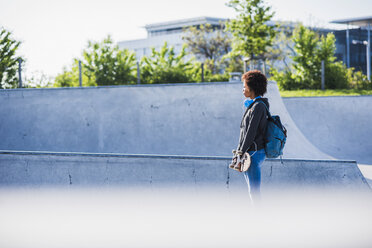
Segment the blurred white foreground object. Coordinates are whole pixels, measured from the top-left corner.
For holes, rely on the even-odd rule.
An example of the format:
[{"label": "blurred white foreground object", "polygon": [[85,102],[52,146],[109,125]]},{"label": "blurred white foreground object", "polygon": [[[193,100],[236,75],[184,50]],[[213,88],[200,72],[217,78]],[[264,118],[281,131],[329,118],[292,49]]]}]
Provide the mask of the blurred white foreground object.
[{"label": "blurred white foreground object", "polygon": [[313,247],[372,247],[372,232],[370,228],[372,217],[372,203],[370,194],[359,194],[355,192],[334,192],[320,191],[304,192],[286,191],[264,196],[261,204],[250,207],[247,193],[222,193],[215,191],[136,190],[128,191],[117,189],[104,190],[92,188],[88,190],[79,189],[69,190],[57,189],[53,190],[39,189],[1,189],[0,194],[0,247],[27,248],[41,248],[70,247],[80,248],[141,247],[177,248],[188,247]]}]

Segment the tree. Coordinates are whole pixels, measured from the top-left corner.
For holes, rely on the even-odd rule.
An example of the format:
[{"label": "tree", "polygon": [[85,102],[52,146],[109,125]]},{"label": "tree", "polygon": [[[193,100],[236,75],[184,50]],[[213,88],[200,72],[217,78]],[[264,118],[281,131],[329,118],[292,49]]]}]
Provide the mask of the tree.
[{"label": "tree", "polygon": [[231,20],[227,23],[226,27],[232,34],[234,38],[232,52],[237,55],[241,55],[253,59],[262,57],[267,50],[268,47],[272,46],[273,40],[277,32],[274,25],[269,25],[266,23],[270,21],[274,15],[274,12],[271,12],[271,7],[265,5],[262,0],[230,0],[227,5],[228,6],[233,8],[238,14],[237,18]]},{"label": "tree", "polygon": [[186,53],[184,45],[182,48],[181,53],[176,56],[173,47],[168,47],[167,43],[166,41],[159,51],[156,51],[155,48],[152,48],[152,53],[150,57],[143,57],[141,61],[141,81],[145,83],[151,84],[164,83],[183,83],[190,82],[190,73],[195,72],[194,67],[191,61],[186,62],[185,59]]},{"label": "tree", "polygon": [[[79,87],[79,73],[78,60],[74,59],[73,63],[70,69],[67,69],[65,66],[62,73],[56,76],[55,80],[54,87]],[[95,79],[95,74],[90,71],[86,70],[82,63],[82,86],[97,86],[96,80]]]},{"label": "tree", "polygon": [[[133,84],[136,80],[136,58],[134,53],[127,50],[120,50],[118,46],[114,44],[114,43],[110,36],[108,36],[100,42],[88,41],[87,48],[83,50],[82,66],[83,68],[83,78],[82,83],[84,86],[103,85],[112,85]],[[78,70],[78,59],[75,58],[73,64],[69,70],[65,68],[64,69],[63,73],[59,74],[56,78],[55,86],[60,87],[77,86],[79,85]]]},{"label": "tree", "polygon": [[336,49],[336,39],[333,33],[328,33],[325,37],[323,34],[320,38],[318,47],[316,55],[316,61],[318,68],[319,74],[317,79],[319,83],[314,86],[321,88],[321,62],[324,61],[325,65],[325,77],[326,87],[330,89],[345,89],[349,87],[352,79],[348,77],[349,74],[353,75],[352,69],[350,73],[349,69],[344,65],[342,61],[336,61],[335,53]]},{"label": "tree", "polygon": [[130,52],[126,49],[120,50],[118,46],[113,44],[114,43],[110,36],[109,36],[99,43],[89,41],[87,49],[83,51],[83,55],[84,59],[83,61],[85,68],[93,74],[94,74],[97,85],[114,85],[127,84],[134,83],[136,79],[135,73],[136,63],[136,58],[134,53]]},{"label": "tree", "polygon": [[11,88],[16,88],[19,81],[17,77],[18,59],[22,58],[16,55],[19,46],[21,42],[15,40],[11,37],[12,33],[1,27],[0,30],[0,89]]},{"label": "tree", "polygon": [[264,58],[268,61],[269,68],[278,68],[281,70],[290,68],[291,58],[295,53],[293,47],[294,45],[292,37],[293,35],[293,29],[290,22],[281,22],[278,26],[278,32],[274,38],[272,46],[268,48],[264,54]]},{"label": "tree", "polygon": [[321,64],[323,60],[325,64],[325,77],[326,87],[331,89],[340,88],[348,88],[348,72],[346,66],[344,66],[342,62],[336,62],[335,52],[336,48],[335,44],[336,40],[333,33],[328,33],[325,37],[324,35],[320,36],[315,32],[301,25],[295,30],[293,37],[295,54],[293,57],[294,64],[293,64],[296,74],[297,80],[300,84],[299,88],[317,89],[321,89]]},{"label": "tree", "polygon": [[223,31],[224,27],[224,23],[221,23],[219,28],[215,28],[210,24],[201,25],[197,27],[193,26],[189,27],[184,30],[184,34],[182,38],[185,42],[189,51],[196,56],[199,61],[203,61],[209,70],[214,74],[220,73],[224,68],[222,61],[223,56],[229,53],[231,49],[231,39],[227,33]]},{"label": "tree", "polygon": [[297,77],[297,81],[301,82],[302,85],[301,88],[314,88],[318,81],[320,83],[320,65],[318,59],[316,55],[318,54],[319,37],[317,33],[301,25],[295,29],[293,36],[294,46],[295,55],[292,57],[294,62],[293,66],[296,72]]},{"label": "tree", "polygon": [[30,75],[25,77],[25,81],[24,86],[26,88],[38,88],[53,87],[53,78],[47,75],[41,71],[33,71]]},{"label": "tree", "polygon": [[274,80],[278,82],[280,87],[285,90],[304,89],[321,89],[321,64],[323,60],[325,64],[325,87],[329,89],[343,89],[354,86],[356,87],[360,87],[360,85],[367,85],[366,81],[364,80],[362,84],[354,81],[360,78],[359,75],[354,75],[353,69],[349,69],[341,62],[336,62],[335,52],[336,48],[335,43],[336,39],[333,33],[328,33],[325,37],[324,35],[320,36],[315,32],[301,25],[295,29],[292,38],[294,42],[294,54],[292,57],[293,61],[292,65],[293,67],[281,72],[276,70],[272,70]]}]

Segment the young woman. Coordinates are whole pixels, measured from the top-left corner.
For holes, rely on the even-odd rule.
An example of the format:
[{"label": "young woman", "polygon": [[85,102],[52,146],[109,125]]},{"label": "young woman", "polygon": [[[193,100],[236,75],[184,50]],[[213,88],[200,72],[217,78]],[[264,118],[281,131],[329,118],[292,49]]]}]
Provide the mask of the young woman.
[{"label": "young woman", "polygon": [[[247,98],[244,103],[246,110],[243,116],[240,127],[240,136],[237,151],[241,154],[248,152],[251,157],[251,164],[248,170],[243,174],[248,185],[251,200],[260,199],[261,170],[261,166],[265,159],[265,140],[264,136],[267,124],[267,112],[266,105],[269,109],[269,103],[267,98],[261,98],[267,91],[267,77],[258,70],[254,70],[243,74],[242,79],[244,87],[243,92],[244,96]],[[240,170],[240,164],[235,164],[233,169]]]}]

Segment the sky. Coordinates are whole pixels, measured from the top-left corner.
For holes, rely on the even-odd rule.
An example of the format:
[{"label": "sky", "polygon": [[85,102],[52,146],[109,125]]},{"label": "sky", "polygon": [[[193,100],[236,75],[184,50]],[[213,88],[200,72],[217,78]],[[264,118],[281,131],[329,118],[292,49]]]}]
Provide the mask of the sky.
[{"label": "sky", "polygon": [[[115,42],[126,40],[146,38],[145,25],[160,22],[203,16],[227,18],[235,18],[234,10],[226,6],[227,0],[130,0],[4,0],[0,0],[0,25],[13,33],[13,37],[22,42],[19,52],[26,60],[24,75],[28,77],[42,73],[52,77],[63,71],[63,67],[71,65],[73,58],[79,57],[89,40],[99,41],[110,34]],[[266,2],[275,12],[274,20],[289,21],[300,21],[307,25],[313,26],[328,27],[330,21],[337,19],[372,16],[372,0],[267,0]]]}]

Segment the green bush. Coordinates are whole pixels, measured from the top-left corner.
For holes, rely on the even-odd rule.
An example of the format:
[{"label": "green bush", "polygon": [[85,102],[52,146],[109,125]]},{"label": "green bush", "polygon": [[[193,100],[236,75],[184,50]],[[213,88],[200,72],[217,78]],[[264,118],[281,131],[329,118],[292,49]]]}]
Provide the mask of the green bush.
[{"label": "green bush", "polygon": [[191,71],[195,71],[194,66],[190,61],[185,63],[185,58],[186,54],[184,45],[180,54],[176,56],[173,47],[168,47],[166,41],[160,51],[156,51],[155,48],[152,48],[152,53],[150,57],[143,57],[141,61],[141,82],[147,84],[170,83],[183,83],[190,82]]},{"label": "green bush", "polygon": [[296,79],[296,75],[295,75],[290,71],[289,70],[280,72],[275,69],[272,69],[270,73],[271,73],[271,80],[275,81],[277,82],[280,89],[283,90],[290,90],[301,89],[302,84],[298,83],[298,80]]},{"label": "green bush", "polygon": [[136,58],[135,53],[125,49],[119,49],[118,45],[112,40],[110,36],[108,36],[101,42],[88,42],[88,47],[83,52],[83,59],[82,63],[89,72],[94,75],[95,81],[98,85],[118,85],[133,84],[136,80]]},{"label": "green bush", "polygon": [[179,68],[163,68],[165,69],[158,68],[160,69],[153,70],[151,74],[148,75],[147,80],[143,81],[146,83],[154,84],[167,83],[185,83],[189,82],[189,78],[185,73],[184,71]]},{"label": "green bush", "polygon": [[190,82],[227,82],[229,79],[229,75],[227,72],[225,73],[214,74],[212,70],[205,63],[204,68],[204,80],[202,80],[201,62],[195,62],[192,69],[188,72]]},{"label": "green bush", "polygon": [[[97,42],[89,41],[87,46],[83,51],[83,58],[81,59],[82,65],[82,85],[85,86],[118,85],[133,84],[136,80],[136,58],[134,53],[126,49],[121,50],[114,42],[109,35],[103,41]],[[74,59],[73,63],[69,69],[64,68],[63,72],[56,77],[55,80],[54,87],[75,87],[79,86],[79,76],[78,59]]]},{"label": "green bush", "polygon": [[342,62],[335,62],[335,37],[332,33],[319,37],[317,33],[300,25],[295,30],[292,37],[295,44],[294,49],[295,55],[291,57],[293,58],[292,71],[288,70],[280,72],[274,69],[270,70],[272,75],[271,79],[277,81],[281,90],[321,89],[321,62],[324,61],[325,65],[325,89],[347,89],[351,88],[358,89],[370,89],[372,83],[360,72],[355,72],[353,68],[348,69]]},{"label": "green bush", "polygon": [[354,71],[355,69],[350,67],[348,75],[349,81],[349,85],[351,89],[362,90],[372,90],[372,81],[369,81],[366,75],[365,75],[360,71]]},{"label": "green bush", "polygon": [[[230,75],[226,73],[222,74],[212,74],[211,72],[207,71],[205,71],[204,74],[204,81],[202,82],[225,82],[229,81]],[[198,78],[200,78],[199,80],[193,82],[201,82],[201,72],[199,75],[198,73]]]},{"label": "green bush", "polygon": [[212,75],[207,75],[205,78],[205,82],[225,82],[229,81],[230,76],[228,75],[230,74],[210,74]]},{"label": "green bush", "polygon": [[349,84],[349,73],[347,67],[343,64],[344,63],[339,61],[337,62],[331,63],[325,66],[325,88],[328,89],[347,89],[350,87]]},{"label": "green bush", "polygon": [[[53,85],[53,87],[79,87],[79,73],[78,60],[75,59],[70,69],[64,68],[62,73],[58,74],[55,79],[55,81]],[[83,65],[82,72],[82,86],[97,86],[97,85],[94,74],[89,72],[90,71],[85,70],[84,66]]]}]

